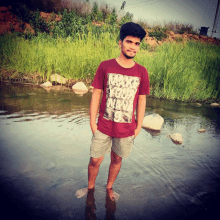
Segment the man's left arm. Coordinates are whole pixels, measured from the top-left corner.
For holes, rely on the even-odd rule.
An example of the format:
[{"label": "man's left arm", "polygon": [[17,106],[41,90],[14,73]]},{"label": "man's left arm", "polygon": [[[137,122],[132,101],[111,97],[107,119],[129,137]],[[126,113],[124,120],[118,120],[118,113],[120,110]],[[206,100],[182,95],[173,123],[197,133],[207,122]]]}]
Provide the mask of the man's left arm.
[{"label": "man's left arm", "polygon": [[137,126],[135,130],[135,137],[137,137],[137,135],[138,135],[140,131],[142,126],[143,120],[145,114],[146,102],[146,95],[139,95],[137,106]]}]

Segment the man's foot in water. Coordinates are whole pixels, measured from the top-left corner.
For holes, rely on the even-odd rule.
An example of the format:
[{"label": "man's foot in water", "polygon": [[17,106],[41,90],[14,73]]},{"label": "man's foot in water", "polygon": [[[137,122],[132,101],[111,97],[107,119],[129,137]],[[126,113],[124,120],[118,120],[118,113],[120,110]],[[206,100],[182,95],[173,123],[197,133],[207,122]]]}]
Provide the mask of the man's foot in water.
[{"label": "man's foot in water", "polygon": [[119,193],[118,195],[115,191],[114,193],[112,188],[107,188],[106,190],[107,194],[111,200],[116,202],[117,200],[118,202],[119,197]]}]

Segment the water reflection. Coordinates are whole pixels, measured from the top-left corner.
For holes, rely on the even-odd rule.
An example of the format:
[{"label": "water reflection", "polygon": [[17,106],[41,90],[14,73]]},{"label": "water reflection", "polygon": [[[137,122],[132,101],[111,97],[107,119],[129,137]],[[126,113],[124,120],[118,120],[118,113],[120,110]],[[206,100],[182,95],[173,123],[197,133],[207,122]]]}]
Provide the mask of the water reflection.
[{"label": "water reflection", "polygon": [[[87,220],[95,220],[100,218],[97,218],[96,213],[95,196],[94,197],[95,191],[95,189],[90,189],[92,190],[89,190],[87,195],[86,202],[85,215]],[[113,220],[117,218],[115,218],[116,206],[116,202],[111,200],[108,193],[106,191],[105,202],[105,210],[106,208],[105,215],[105,220]]]}]

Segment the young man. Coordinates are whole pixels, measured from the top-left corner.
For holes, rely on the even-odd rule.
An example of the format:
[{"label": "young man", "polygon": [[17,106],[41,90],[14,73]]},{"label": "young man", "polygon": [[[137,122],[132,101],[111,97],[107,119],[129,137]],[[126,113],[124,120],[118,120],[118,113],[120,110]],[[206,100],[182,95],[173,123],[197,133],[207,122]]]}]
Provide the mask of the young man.
[{"label": "young man", "polygon": [[[109,196],[112,200],[116,200],[115,195],[111,189],[120,170],[123,159],[129,156],[133,143],[134,138],[139,134],[145,113],[146,101],[146,97],[149,93],[149,78],[146,68],[133,61],[133,59],[139,50],[140,43],[146,34],[145,30],[138,24],[131,22],[125,24],[121,27],[119,45],[121,49],[120,55],[115,59],[104,61],[99,65],[92,85],[94,88],[90,108],[90,124],[93,135],[90,151],[90,161],[88,167],[88,188],[84,189],[84,193],[95,187],[95,182],[99,169],[99,167],[106,153],[111,152],[111,161],[106,189]],[[96,118],[100,99],[102,92],[103,94],[99,112],[98,124],[96,124]],[[137,114],[136,119],[134,114],[135,110]]]}]

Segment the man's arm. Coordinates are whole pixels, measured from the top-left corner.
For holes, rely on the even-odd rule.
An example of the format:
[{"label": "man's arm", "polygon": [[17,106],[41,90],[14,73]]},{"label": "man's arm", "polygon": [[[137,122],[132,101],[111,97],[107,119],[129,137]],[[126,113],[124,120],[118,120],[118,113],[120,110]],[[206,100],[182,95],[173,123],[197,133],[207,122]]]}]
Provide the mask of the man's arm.
[{"label": "man's arm", "polygon": [[90,108],[90,125],[93,135],[97,129],[96,118],[99,106],[99,103],[102,91],[101,89],[96,89],[94,88],[91,101]]},{"label": "man's arm", "polygon": [[137,106],[137,126],[135,130],[135,138],[139,133],[140,131],[142,126],[143,120],[145,114],[146,102],[146,95],[139,95]]}]

